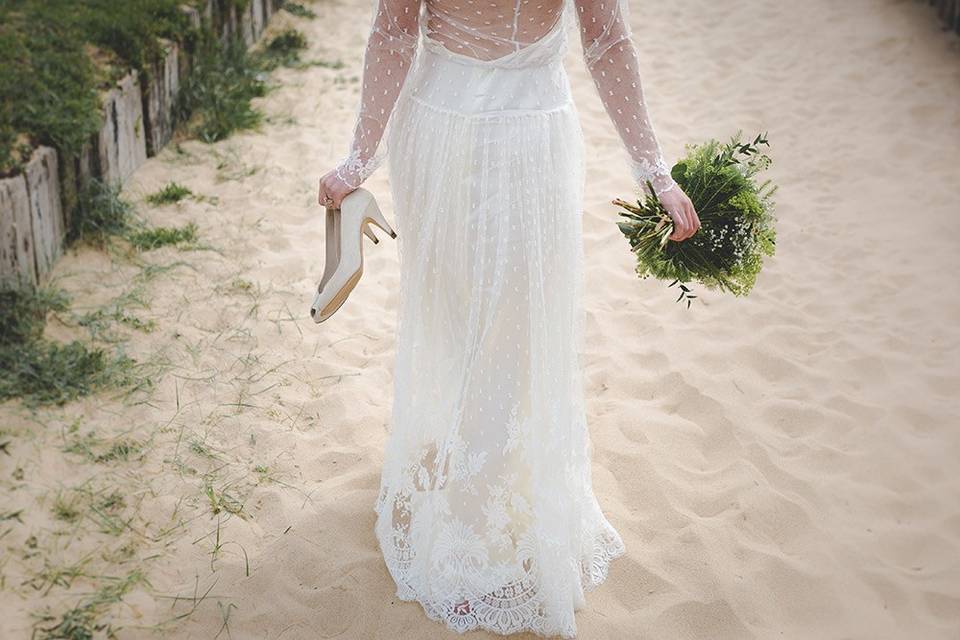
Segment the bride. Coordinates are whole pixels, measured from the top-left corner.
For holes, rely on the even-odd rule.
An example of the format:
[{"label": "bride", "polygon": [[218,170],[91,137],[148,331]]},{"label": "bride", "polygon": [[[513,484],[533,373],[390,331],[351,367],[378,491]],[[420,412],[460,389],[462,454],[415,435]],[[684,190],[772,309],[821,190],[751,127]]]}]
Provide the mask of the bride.
[{"label": "bride", "polygon": [[621,537],[602,512],[591,487],[590,442],[585,416],[579,355],[583,331],[581,209],[584,184],[584,141],[563,61],[569,28],[578,28],[584,59],[625,150],[629,171],[640,187],[648,179],[676,224],[671,239],[682,242],[700,227],[691,201],[671,178],[646,112],[625,0],[377,0],[365,54],[360,106],[348,155],[319,181],[319,202],[336,209],[387,157],[401,270],[392,419],[375,511],[375,533],[400,599],[418,601],[428,616],[459,632],[479,628],[502,634],[529,631],[546,636],[575,637],[574,611],[585,606],[584,593],[604,581],[610,561],[626,551]]}]

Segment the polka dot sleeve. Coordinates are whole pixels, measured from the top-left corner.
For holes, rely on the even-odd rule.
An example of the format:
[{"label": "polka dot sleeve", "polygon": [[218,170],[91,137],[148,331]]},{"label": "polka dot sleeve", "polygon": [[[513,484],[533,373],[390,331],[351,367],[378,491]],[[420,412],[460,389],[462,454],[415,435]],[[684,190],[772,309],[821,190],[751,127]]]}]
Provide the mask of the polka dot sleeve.
[{"label": "polka dot sleeve", "polygon": [[628,154],[632,176],[641,185],[649,179],[658,195],[676,186],[662,155],[645,102],[639,74],[639,57],[632,39],[627,0],[574,0],[583,48],[583,56],[606,110],[613,122]]},{"label": "polka dot sleeve", "polygon": [[385,130],[418,48],[420,15],[422,0],[375,0],[375,9],[364,57],[360,103],[348,154],[336,167],[337,176],[347,185],[354,189],[370,176],[383,161],[387,154]]}]

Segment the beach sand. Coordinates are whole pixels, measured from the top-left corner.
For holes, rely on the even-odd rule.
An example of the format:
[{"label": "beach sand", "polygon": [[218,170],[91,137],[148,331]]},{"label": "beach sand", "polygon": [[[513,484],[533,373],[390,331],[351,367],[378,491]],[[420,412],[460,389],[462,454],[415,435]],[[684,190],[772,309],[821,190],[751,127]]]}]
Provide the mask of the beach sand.
[{"label": "beach sand", "polygon": [[[634,2],[632,17],[649,107],[669,162],[690,142],[768,131],[774,163],[769,175],[780,185],[778,248],[748,299],[704,291],[687,311],[663,282],[638,280],[611,199],[635,194],[618,139],[571,39],[568,67],[588,144],[587,190],[583,216],[587,265],[585,379],[596,494],[628,549],[577,615],[578,637],[586,639],[960,639],[960,429],[956,394],[960,384],[960,251],[960,38],[943,32],[927,4],[902,0]],[[55,278],[83,308],[107,304],[126,292],[129,313],[157,324],[151,332],[122,328],[128,354],[157,366],[154,386],[122,399],[108,392],[32,416],[11,402],[1,408],[8,453],[0,458],[5,512],[23,511],[1,523],[0,637],[26,638],[44,607],[57,616],[113,576],[127,576],[134,584],[105,614],[121,639],[163,637],[199,639],[456,638],[415,603],[399,601],[373,536],[374,506],[390,415],[398,281],[396,246],[383,233],[380,245],[365,244],[366,270],[357,290],[331,320],[315,326],[307,312],[323,266],[323,216],[315,201],[315,180],[345,154],[355,114],[370,5],[367,0],[313,3],[317,20],[283,18],[309,36],[307,59],[345,64],[275,71],[276,89],[256,104],[268,115],[263,128],[211,145],[188,140],[150,160],[129,180],[124,191],[155,224],[197,222],[206,251],[157,250],[142,259],[172,267],[136,283],[137,266],[89,248],[70,253],[56,265]],[[125,524],[111,534],[100,509],[68,524],[52,516],[58,498],[86,506],[115,490],[125,499],[106,514]],[[142,198],[174,179],[204,198],[152,208]],[[365,184],[393,220],[385,166]],[[138,445],[126,461],[96,454],[123,440]],[[86,437],[95,456],[63,452]],[[51,321],[48,334],[67,338],[77,331]]]}]

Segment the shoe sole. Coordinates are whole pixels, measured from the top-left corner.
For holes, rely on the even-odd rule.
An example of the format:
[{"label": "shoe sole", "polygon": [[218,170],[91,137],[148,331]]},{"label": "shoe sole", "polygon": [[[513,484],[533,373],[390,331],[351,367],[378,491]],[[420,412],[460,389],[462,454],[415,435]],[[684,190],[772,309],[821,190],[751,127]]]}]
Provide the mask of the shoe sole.
[{"label": "shoe sole", "polygon": [[[314,320],[318,324],[332,316],[345,302],[361,277],[362,273],[362,268],[353,275],[324,309],[317,314],[315,306],[311,306],[311,316]],[[320,295],[319,291],[315,297],[315,304],[317,299]]]}]

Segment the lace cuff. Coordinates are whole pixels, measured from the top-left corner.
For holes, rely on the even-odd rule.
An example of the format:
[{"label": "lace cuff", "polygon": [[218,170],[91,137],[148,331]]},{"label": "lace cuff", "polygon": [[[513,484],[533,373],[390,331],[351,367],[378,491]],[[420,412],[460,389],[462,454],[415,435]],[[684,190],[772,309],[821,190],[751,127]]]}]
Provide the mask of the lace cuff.
[{"label": "lace cuff", "polygon": [[381,164],[382,156],[364,160],[355,148],[336,166],[335,173],[344,184],[352,189],[359,187],[378,167]]},{"label": "lace cuff", "polygon": [[676,186],[664,161],[647,108],[639,72],[640,66],[639,54],[633,41],[629,18],[629,0],[573,0],[581,29],[583,56],[607,112],[616,128],[629,157],[629,165],[634,179],[646,191],[645,181],[649,180],[658,195],[672,189]]},{"label": "lace cuff", "polygon": [[678,186],[670,174],[670,170],[662,157],[658,156],[654,162],[646,158],[630,161],[631,173],[636,183],[646,190],[646,181],[650,181],[653,186],[654,191],[658,196]]}]

